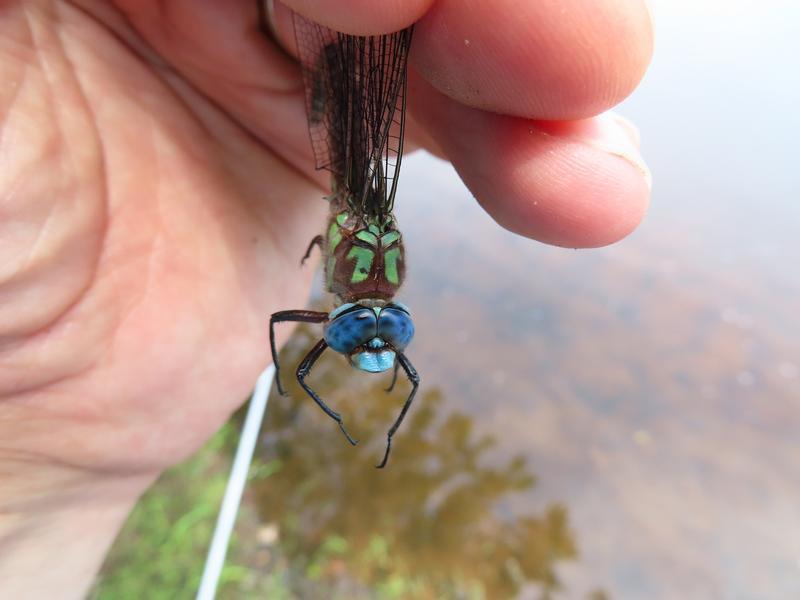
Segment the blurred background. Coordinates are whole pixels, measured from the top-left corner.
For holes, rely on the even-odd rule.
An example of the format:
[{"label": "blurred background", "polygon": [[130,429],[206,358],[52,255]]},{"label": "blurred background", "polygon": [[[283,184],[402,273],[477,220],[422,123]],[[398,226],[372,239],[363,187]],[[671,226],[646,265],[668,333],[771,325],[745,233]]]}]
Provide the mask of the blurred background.
[{"label": "blurred background", "polygon": [[[221,598],[363,598],[800,599],[800,172],[797,139],[800,128],[800,5],[788,0],[655,0],[656,54],[641,88],[617,110],[641,126],[644,153],[654,176],[653,206],[643,226],[630,238],[607,249],[578,251],[546,247],[503,231],[483,212],[448,165],[422,153],[406,158],[397,206],[408,255],[409,275],[400,299],[412,308],[418,332],[409,353],[424,380],[419,397],[396,441],[387,471],[376,472],[387,430],[409,390],[405,381],[386,394],[390,377],[356,373],[330,352],[310,379],[363,443],[351,449],[333,423],[294,384],[289,398],[272,396],[220,593]],[[237,416],[195,459],[165,475],[141,502],[111,554],[93,593],[95,598],[190,598],[194,595],[240,424]],[[282,352],[290,372],[321,333],[304,326]]]}]

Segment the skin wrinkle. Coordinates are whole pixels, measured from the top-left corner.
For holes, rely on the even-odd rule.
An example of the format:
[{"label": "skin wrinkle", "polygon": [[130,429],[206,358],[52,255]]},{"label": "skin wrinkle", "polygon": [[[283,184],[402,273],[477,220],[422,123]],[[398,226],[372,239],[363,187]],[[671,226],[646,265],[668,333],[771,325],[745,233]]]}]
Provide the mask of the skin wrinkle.
[{"label": "skin wrinkle", "polygon": [[[216,104],[213,104],[232,121],[238,124],[242,130],[247,132],[258,145],[268,150],[286,166],[291,168],[294,172],[308,182],[312,184],[324,194],[329,193],[330,189],[329,185],[321,183],[317,171],[308,172],[302,165],[307,164],[310,159],[309,153],[298,150],[293,147],[277,149],[266,143],[254,128],[243,123],[241,119],[237,119],[236,116],[225,111]],[[241,84],[236,84],[237,92],[241,91],[241,96],[245,98],[252,98],[252,94],[247,90],[256,90],[263,96],[271,96],[270,101],[274,103],[274,97],[280,97],[288,101],[294,96],[301,96],[305,93],[302,88],[302,81],[297,89],[289,90],[276,90],[263,85],[247,84],[244,90],[240,90]],[[209,101],[207,96],[202,96],[204,100]]]},{"label": "skin wrinkle", "polygon": [[[239,126],[232,124],[213,102],[202,96],[198,97],[196,89],[178,77],[170,77],[168,88],[177,94],[176,99],[180,100],[187,106],[192,106],[194,112],[198,112],[198,107],[202,106],[199,117],[196,121],[205,131],[210,143],[218,145],[220,140],[237,139],[233,136],[215,135],[221,132],[216,130],[215,124],[228,128],[233,128],[238,132],[244,132]],[[291,254],[291,263],[295,260],[294,252],[288,252],[289,240],[270,223],[260,218],[260,213],[256,211],[250,212],[259,216],[259,220],[267,225],[265,231],[270,232],[274,240],[275,247],[288,256]],[[226,157],[235,152],[239,154],[253,152],[242,143],[237,143],[224,148],[229,151],[221,154]],[[196,144],[182,147],[191,155],[196,155],[200,157],[195,150]],[[233,161],[226,161],[229,169],[231,162],[237,167],[240,163],[234,157]],[[248,136],[249,142],[264,146],[258,140],[254,140],[252,136]],[[178,139],[184,139],[184,135]],[[282,161],[276,155],[277,160]]]},{"label": "skin wrinkle", "polygon": [[[261,212],[253,208],[250,214],[253,214],[269,237],[273,248],[282,256],[283,260],[290,264],[300,260],[300,256],[296,255],[295,250],[290,242],[282,232],[279,227],[277,229],[272,219],[262,217]],[[274,155],[277,159],[285,164],[297,174],[298,170],[296,166],[285,162],[281,155]],[[315,187],[319,187],[321,194],[327,193],[324,189],[318,186],[313,180],[309,180]],[[301,172],[300,176],[308,180]]]},{"label": "skin wrinkle", "polygon": [[[148,485],[156,478],[152,473],[106,467],[90,467],[70,462],[54,456],[39,454],[33,451],[16,452],[10,463],[5,461],[7,451],[0,451],[0,456],[5,464],[36,465],[38,470],[29,469],[30,477],[22,481],[28,493],[23,503],[7,502],[0,504],[0,515],[11,515],[38,514],[43,511],[49,512],[61,505],[67,505],[74,500],[82,500],[84,504],[92,501],[85,498],[85,487],[96,483],[99,478],[112,478],[115,482],[123,483],[141,479]],[[52,471],[58,474],[60,495],[57,499],[48,494],[46,490],[39,492],[40,483],[37,478],[47,480],[41,474],[43,466],[49,467]],[[5,472],[0,471],[0,479],[4,479]],[[2,542],[6,541],[3,535]]]},{"label": "skin wrinkle", "polygon": [[[28,243],[24,256],[19,257],[13,262],[17,263],[0,282],[4,286],[24,285],[25,280],[35,276],[38,270],[46,269],[49,263],[48,259],[53,258],[55,252],[47,252],[42,256],[36,257],[36,252],[45,235],[50,222],[57,211],[57,207],[51,206],[42,224],[38,224],[36,237],[33,241]],[[25,181],[37,176],[41,166],[32,162],[17,167],[18,174],[9,192],[4,195],[9,201],[9,206],[14,202],[24,207],[24,198],[16,198],[23,194]],[[48,155],[57,154],[63,145],[60,139],[43,141],[41,155],[44,163]],[[8,220],[13,222],[15,209],[13,208],[8,212],[11,216]],[[42,220],[37,214],[36,221]]]},{"label": "skin wrinkle", "polygon": [[[269,54],[264,57],[272,70],[280,71],[281,77],[271,77],[275,84],[280,84],[281,88],[277,86],[270,90],[274,93],[289,92],[303,92],[303,83],[297,65],[297,61],[286,53],[278,44],[267,40],[259,28],[257,23],[247,23],[247,27],[237,33],[239,38],[258,46],[261,54]],[[209,75],[216,79],[222,79],[231,83],[236,87],[244,87],[250,85],[245,81],[238,81],[232,78],[234,71],[225,68],[214,70],[207,67],[213,62],[201,54],[197,57],[193,54],[181,55],[180,67],[184,70],[189,70],[202,75]],[[243,79],[261,79],[260,74],[254,70],[246,68],[235,72]],[[237,57],[237,61],[244,61],[245,66],[249,66],[248,57]],[[177,18],[170,18],[168,22],[180,22]]]},{"label": "skin wrinkle", "polygon": [[0,85],[9,86],[13,86],[13,94],[5,103],[5,108],[2,112],[4,118],[0,120],[0,161],[4,160],[2,151],[6,144],[6,125],[10,120],[9,116],[13,110],[15,105],[18,101],[27,80],[27,69],[22,69],[22,77],[21,81],[12,80],[10,83],[0,81]]},{"label": "skin wrinkle", "polygon": [[38,228],[37,234],[34,240],[29,246],[20,266],[18,272],[24,272],[29,271],[35,258],[40,245],[44,245],[48,233],[48,229],[51,225],[55,216],[58,214],[58,206],[54,204],[50,206],[43,223]]},{"label": "skin wrinkle", "polygon": [[[124,331],[127,320],[132,318],[138,305],[142,303],[147,296],[152,284],[154,268],[154,262],[156,253],[154,249],[157,243],[157,238],[151,237],[148,241],[148,259],[145,264],[144,275],[141,284],[138,301],[132,297],[127,304],[128,310],[122,309],[118,325],[114,333],[110,347],[113,348],[119,331]],[[153,151],[155,170],[154,181],[161,181],[159,174],[163,171],[159,157],[159,146],[157,142],[157,130],[155,119],[151,116],[152,126],[149,130],[150,147]],[[162,186],[158,185],[154,193],[156,205],[159,209],[155,212],[160,218],[162,203]],[[161,228],[155,227],[150,229],[157,232],[159,238],[162,234]]]},{"label": "skin wrinkle", "polygon": [[[302,161],[295,162],[286,157],[284,152],[275,151],[263,142],[261,138],[253,133],[251,129],[242,126],[240,121],[233,119],[218,107],[217,103],[205,96],[191,98],[191,102],[195,109],[202,107],[199,112],[204,116],[203,122],[219,123],[219,127],[230,127],[234,122],[236,130],[246,134],[246,141],[237,140],[234,136],[212,136],[216,140],[235,140],[235,142],[224,146],[226,151],[223,156],[233,156],[233,160],[227,160],[223,163],[227,170],[248,169],[246,158],[253,150],[246,146],[248,142],[270,150],[270,159],[284,166],[303,181],[311,184],[323,195],[329,192],[329,187],[322,184],[313,177],[314,173],[301,168],[298,163],[307,161],[308,157],[304,156]],[[274,220],[262,218],[262,211],[257,210],[260,199],[255,202],[248,202],[248,212],[254,216],[262,226],[262,230],[267,233],[273,247],[291,263],[299,260],[294,251],[291,240],[288,240],[281,229],[275,227]],[[188,103],[188,93],[199,94],[198,90],[193,86],[181,80],[181,90],[186,89],[186,97]]]},{"label": "skin wrinkle", "polygon": [[[254,125],[249,125],[237,115],[224,109],[221,105],[181,78],[181,82],[192,88],[193,91],[200,95],[203,101],[212,104],[219,112],[228,117],[231,122],[236,123],[241,130],[248,133],[257,144],[268,150],[284,164],[290,167],[297,174],[325,193],[329,193],[329,186],[321,184],[313,172],[309,173],[302,165],[308,163],[309,155],[292,146],[276,148],[264,140],[263,136],[258,133]],[[296,87],[284,89],[273,88],[265,85],[232,83],[231,87],[235,90],[235,96],[252,100],[251,90],[257,90],[261,96],[270,97],[270,103],[275,103],[275,97],[280,97],[288,101],[294,96],[303,96],[302,80],[298,80]],[[216,76],[216,74],[209,72],[209,74]]]},{"label": "skin wrinkle", "polygon": [[[209,142],[224,148],[222,155],[226,157],[230,155],[241,156],[250,150],[246,148],[238,149],[244,144],[233,136],[225,136],[215,135],[214,127],[231,127],[246,135],[248,141],[263,148],[268,148],[258,137],[221,109],[219,105],[211,99],[201,94],[197,88],[185,80],[176,76],[165,81],[178,99],[187,106],[191,106],[197,114],[196,122],[203,130]],[[261,218],[260,212],[256,210],[251,210],[250,214],[254,215],[263,226],[263,230],[268,233],[272,246],[288,259],[290,258],[287,244],[291,245],[291,241],[286,240],[282,230],[275,228],[271,220]],[[270,149],[272,157],[305,180],[318,185],[294,164],[285,160],[281,153],[275,152]],[[240,162],[236,160],[226,161],[223,164],[226,171],[231,169],[231,163],[236,167]],[[224,141],[229,139],[237,141],[224,146],[220,145],[220,140]],[[184,145],[184,151],[193,147]]]},{"label": "skin wrinkle", "polygon": [[[95,0],[68,0],[67,3],[83,14],[88,19],[104,25],[108,32],[144,62],[162,70],[172,70],[172,66],[159,54],[140,36],[133,31],[128,14],[120,7],[118,2],[104,2],[100,4]],[[108,15],[104,18],[96,13],[99,5],[108,8]]]},{"label": "skin wrinkle", "polygon": [[[151,74],[158,74],[160,79],[165,86],[174,92],[174,99],[181,103],[189,114],[195,103],[200,99],[208,101],[199,90],[195,90],[193,86],[166,60],[144,41],[142,37],[134,34],[129,28],[123,31],[121,26],[113,27],[108,20],[100,20],[97,15],[89,11],[88,4],[95,6],[96,2],[71,2],[72,5],[78,5],[86,18],[92,21],[126,48],[130,50],[140,59],[142,66],[148,66],[153,67]],[[213,139],[212,133],[207,127],[203,119],[194,119],[194,123],[202,129],[207,138]],[[190,103],[188,94],[182,91],[181,86],[189,87],[196,92]],[[135,97],[138,90],[132,88],[130,96]],[[184,146],[185,150],[192,151],[193,146]],[[120,11],[124,15],[128,20],[128,14]],[[225,112],[221,107],[217,107],[220,111]]]},{"label": "skin wrinkle", "polygon": [[[95,231],[99,233],[92,262],[89,266],[82,286],[70,292],[72,297],[44,319],[39,326],[21,333],[17,332],[13,337],[3,336],[3,354],[22,353],[26,357],[26,348],[38,355],[47,355],[49,346],[58,344],[61,338],[53,333],[66,322],[74,309],[81,303],[96,277],[104,238],[107,228],[107,210],[102,210],[101,223],[93,223]],[[49,48],[35,24],[36,17],[23,6],[23,11],[28,27],[37,65],[44,78],[51,107],[56,106],[53,94],[55,88],[54,81],[59,79],[49,58],[51,52],[57,51],[70,68],[64,69],[65,72],[76,73],[80,71],[71,67],[67,46],[59,34],[64,21],[53,19],[56,25],[53,39],[59,43],[57,48]],[[6,378],[12,382],[10,389],[1,391],[3,395],[22,394],[35,391],[82,375],[93,366],[93,360],[88,360],[78,366],[70,357],[62,357],[66,364],[51,370],[50,377],[31,381],[26,384],[22,381],[13,382],[28,373],[40,374],[35,369],[21,370],[19,363],[14,371],[16,377]],[[73,183],[81,180],[81,169],[69,143],[65,143],[65,130],[59,109],[49,111],[57,133],[55,142],[66,151],[58,153],[67,161],[71,171],[69,179]],[[37,251],[46,241],[51,224],[58,211],[58,205],[54,204],[48,212],[44,222],[39,228],[36,238],[29,248],[20,271],[30,271]],[[98,129],[94,126],[94,146],[100,150],[96,155],[99,159],[99,181],[102,187],[97,207],[107,206],[108,189],[103,148]],[[88,99],[78,79],[73,76],[74,89],[85,110],[89,111]],[[62,244],[80,243],[73,234],[62,240]],[[51,253],[52,260],[57,260],[61,252]],[[43,267],[47,271],[52,263],[48,261]]]},{"label": "skin wrinkle", "polygon": [[[7,109],[3,112],[4,118],[0,124],[0,150],[5,146],[5,141],[7,125],[11,120],[14,102],[19,98],[28,79],[29,70],[26,58],[31,53],[25,52],[26,56],[19,59],[23,64],[21,71],[23,79],[15,87],[15,93]],[[26,37],[31,41],[31,45],[34,47],[34,54],[39,54],[35,52],[35,40],[30,26],[29,19],[26,19],[27,31],[29,35]],[[10,195],[7,191],[8,187],[4,186],[3,191],[3,198],[13,197],[14,186],[12,186]],[[22,178],[20,175],[17,179],[17,184],[21,186]]]},{"label": "skin wrinkle", "polygon": [[[106,150],[97,123],[94,119],[89,118],[88,121],[92,128],[94,146],[98,151],[93,157],[98,159],[97,164],[98,175],[96,179],[100,184],[99,196],[97,206],[101,211],[101,217],[100,222],[95,224],[99,233],[95,245],[96,251],[86,279],[85,285],[76,293],[76,297],[72,304],[66,308],[62,315],[66,315],[72,307],[80,301],[89,289],[98,272],[101,256],[101,250],[104,246],[108,228],[110,188],[108,177]],[[88,113],[92,112],[92,107],[84,87],[77,75],[81,72],[77,67],[71,57],[58,28],[56,35],[63,53],[63,57],[69,67],[69,72],[76,74],[74,78],[75,90],[83,108]],[[68,144],[66,155],[70,160],[72,168],[72,181],[79,181],[82,167],[77,164],[75,154],[68,150],[73,147]],[[63,134],[61,140],[65,140]]]},{"label": "skin wrinkle", "polygon": [[[157,185],[149,196],[154,199],[155,208],[152,212],[147,228],[156,235],[149,237],[146,242],[146,251],[147,259],[144,264],[143,275],[139,273],[137,278],[136,297],[128,297],[120,310],[120,315],[110,341],[108,353],[117,345],[119,333],[126,331],[129,321],[137,317],[137,309],[146,303],[147,298],[153,288],[154,273],[158,270],[158,264],[164,262],[164,257],[168,254],[161,249],[170,247],[164,242],[167,229],[163,215],[168,212],[173,200],[164,197],[165,191],[163,186]],[[163,166],[171,153],[159,140],[169,140],[170,136],[164,134],[159,125],[148,110],[145,114],[150,118],[152,126],[148,128],[150,141],[147,156],[152,157],[150,163],[154,171],[153,181],[170,181],[169,170],[165,170]],[[209,139],[208,144],[215,144],[215,138],[202,119],[196,119],[195,124],[201,127],[205,136]],[[203,159],[190,151],[195,147],[181,144],[181,151],[191,158]],[[131,255],[127,262],[138,263],[143,252],[131,253],[129,248],[124,255]],[[175,95],[176,100],[182,102],[183,95],[167,84],[167,86]],[[114,257],[117,267],[110,274],[118,271],[120,258]]]},{"label": "skin wrinkle", "polygon": [[[221,79],[230,83],[230,87],[236,91],[235,95],[241,98],[252,98],[251,90],[258,90],[262,95],[290,97],[303,94],[302,81],[298,76],[287,88],[239,82],[235,80],[229,79],[229,71],[220,71],[206,70],[203,63],[192,62],[180,66],[187,67],[203,80],[212,80],[217,82]],[[226,116],[242,130],[249,133],[261,146],[282,157],[287,153],[285,148],[274,148],[264,140],[263,136],[259,135],[254,126],[248,125],[246,120],[239,115],[227,109],[217,100],[210,97],[188,79],[170,66],[170,70],[175,77],[165,77],[166,82],[175,89],[177,82],[190,88],[195,92],[192,98],[191,106],[200,101],[212,104],[220,113]],[[298,165],[305,163],[305,155],[300,161],[287,156],[285,161],[305,177],[312,181]],[[271,44],[271,50],[282,57],[286,55],[275,46]],[[174,20],[166,12],[162,22],[169,23]],[[253,36],[257,38],[261,35],[254,27]],[[182,99],[187,100],[189,96],[183,93],[178,93]],[[269,103],[263,102],[264,106]],[[275,80],[280,82],[281,78]]]},{"label": "skin wrinkle", "polygon": [[[286,155],[286,148],[274,148],[264,141],[263,137],[259,135],[253,127],[246,125],[244,121],[223,107],[221,103],[206,95],[170,65],[164,70],[157,68],[155,72],[160,74],[163,82],[176,93],[176,97],[182,102],[187,109],[191,108],[196,111],[199,105],[208,105],[221,115],[227,118],[228,122],[235,125],[237,129],[248,134],[261,147],[267,149],[295,172],[313,184],[325,193],[327,188],[322,185],[300,165],[307,162],[307,155],[295,158]],[[264,95],[289,97],[303,94],[302,81],[299,77],[291,88],[284,89],[254,84],[247,84],[244,90],[237,95],[248,97],[248,89],[259,89]],[[201,127],[209,139],[217,141],[221,136],[214,136],[205,119],[197,118],[194,122]],[[232,87],[238,91],[243,85],[232,80]],[[221,75],[217,72],[208,71],[216,79]],[[276,233],[274,237],[278,243],[282,236]],[[202,111],[208,115],[209,110]]]},{"label": "skin wrinkle", "polygon": [[[158,268],[158,263],[168,263],[170,258],[163,248],[169,248],[170,244],[164,243],[170,230],[167,224],[170,220],[164,216],[170,214],[171,199],[165,197],[165,189],[160,185],[156,187],[154,197],[155,201],[154,220],[155,224],[151,228],[157,235],[149,239],[149,246],[148,259],[145,274],[146,280],[142,292],[142,297],[147,296],[147,290],[152,279],[152,275]],[[153,177],[157,181],[169,181],[169,174],[171,170],[163,168],[169,161],[170,151],[168,139],[161,135],[158,127],[153,127],[152,141],[153,159],[152,161],[156,174],[162,173],[165,175]],[[204,132],[209,139],[215,139],[211,132],[203,122]],[[181,276],[185,273],[178,273],[177,276]],[[187,152],[184,146],[182,151]],[[190,158],[194,158],[190,153]],[[179,232],[176,237],[180,236]]]},{"label": "skin wrinkle", "polygon": [[[255,123],[239,114],[225,108],[219,99],[212,98],[196,85],[173,69],[174,78],[167,78],[167,82],[174,88],[176,83],[190,87],[195,93],[192,99],[192,106],[197,102],[211,103],[221,114],[229,117],[230,121],[236,123],[241,130],[250,133],[260,145],[282,159],[283,163],[290,166],[305,179],[312,183],[324,193],[330,192],[328,186],[320,181],[321,176],[307,170],[303,165],[308,164],[309,156],[303,150],[290,146],[273,147],[264,138],[273,138],[277,136],[259,134]],[[269,101],[260,102],[265,105],[276,104],[275,97],[281,97],[288,100],[295,96],[301,97],[304,93],[302,79],[296,66],[292,69],[297,74],[286,87],[270,86],[240,82],[228,79],[229,72],[225,70],[221,71],[206,70],[203,63],[197,64],[193,62],[188,65],[178,65],[184,67],[188,66],[195,76],[207,75],[217,84],[220,78],[230,81],[230,89],[234,90],[233,97],[237,99],[248,99],[252,102],[251,90],[256,90],[263,96],[269,96]],[[288,64],[297,62],[284,52],[276,43],[268,44],[271,53],[270,60],[275,60],[278,56],[282,59],[288,59]],[[264,42],[264,38],[256,27],[250,30],[257,41]],[[165,21],[173,20],[167,14],[163,14]],[[234,107],[241,102],[226,102]],[[188,94],[180,93],[181,98],[188,99]],[[267,119],[268,123],[276,119]],[[274,76],[270,80],[277,80]]]},{"label": "skin wrinkle", "polygon": [[[183,104],[187,109],[191,107],[196,112],[199,104],[209,105],[205,113],[216,112],[223,112],[220,106],[199,95],[196,89],[179,76],[175,70],[171,68],[160,73],[162,81],[173,91],[175,99]],[[215,135],[206,119],[196,118],[192,122],[201,129],[208,144],[218,144],[220,137]],[[157,260],[157,253],[151,246],[149,265],[146,270],[148,280],[152,279],[153,261]],[[183,151],[193,155],[201,150],[198,145],[183,145]],[[124,325],[127,320],[127,316],[120,324],[118,329],[124,329]],[[277,241],[284,238],[276,232],[274,236]],[[133,307],[126,312],[129,317],[133,312]],[[146,289],[141,293],[141,298],[146,297]],[[222,139],[228,138],[222,135]],[[268,231],[274,229],[270,227]],[[241,131],[240,127],[236,128]]]},{"label": "skin wrinkle", "polygon": [[[192,93],[196,95],[196,91],[183,80],[173,76],[169,82],[171,88],[178,91],[178,96],[185,99],[185,104],[188,108],[189,104],[196,111],[199,104],[203,104],[203,111],[207,113],[214,112],[214,119],[218,122],[222,121],[219,114],[220,112],[219,107],[215,107],[206,99],[202,97],[192,97]],[[200,118],[197,122],[206,130],[206,134],[212,137],[215,143],[219,143],[219,136],[213,136],[212,125],[208,124],[208,120]],[[281,240],[280,246],[283,247],[282,240],[285,238],[276,231],[273,235],[274,239]],[[266,231],[272,231],[276,229],[271,226]],[[230,127],[230,123],[225,120],[225,126]],[[227,140],[228,136],[222,136],[221,140]],[[190,149],[196,150],[196,145]],[[237,127],[237,132],[242,130]],[[230,169],[230,160],[228,164]],[[289,254],[285,250],[284,253]]]},{"label": "skin wrinkle", "polygon": [[[33,19],[23,4],[23,14],[25,15],[31,42],[33,47],[33,56],[37,59],[36,63],[47,81],[49,72],[48,65],[43,52],[33,24]],[[54,207],[52,207],[47,216],[44,223],[40,228],[36,238],[30,246],[26,254],[18,271],[25,271],[30,267],[33,260],[33,255],[41,240],[42,234],[53,215]],[[52,86],[48,84],[46,88],[49,100],[49,106],[54,106],[52,91]],[[59,133],[62,132],[61,123],[56,117],[54,120]],[[56,141],[57,144],[63,138],[63,134],[61,134]],[[51,111],[50,114],[55,117],[58,111]],[[22,70],[27,73],[27,68]]]},{"label": "skin wrinkle", "polygon": [[[7,389],[0,389],[0,400],[4,401],[13,396],[24,398],[26,394],[38,393],[43,389],[57,385],[83,376],[95,367],[100,359],[93,359],[88,355],[84,355],[85,363],[77,367],[74,362],[69,364],[69,372],[60,372],[65,369],[53,369],[49,378],[36,380],[26,384],[22,382],[14,383],[14,378],[21,379],[28,373],[41,374],[37,368],[38,360],[30,359],[24,354],[25,350],[34,347],[35,354],[46,355],[50,346],[60,341],[52,331],[63,325],[64,320],[68,318],[68,314],[64,314],[57,321],[48,326],[29,334],[29,339],[22,339],[18,336],[12,340],[1,338],[0,349],[0,359],[5,359],[5,355],[22,354],[22,358],[8,367],[0,364],[0,369],[8,369],[12,375],[3,375],[0,380],[11,382]],[[101,356],[103,352],[96,352],[96,356]],[[70,310],[75,309],[71,305]]]}]

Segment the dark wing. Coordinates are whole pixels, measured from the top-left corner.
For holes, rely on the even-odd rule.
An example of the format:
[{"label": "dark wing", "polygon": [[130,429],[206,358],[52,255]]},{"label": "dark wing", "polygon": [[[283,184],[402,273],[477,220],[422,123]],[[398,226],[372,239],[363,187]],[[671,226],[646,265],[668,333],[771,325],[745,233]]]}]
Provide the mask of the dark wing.
[{"label": "dark wing", "polygon": [[353,210],[360,214],[382,216],[391,212],[402,155],[405,112],[407,62],[413,27],[388,35],[363,37],[338,33],[296,14],[294,18],[295,32],[304,81],[309,129],[317,168],[332,171],[338,192],[347,193],[347,200]]}]

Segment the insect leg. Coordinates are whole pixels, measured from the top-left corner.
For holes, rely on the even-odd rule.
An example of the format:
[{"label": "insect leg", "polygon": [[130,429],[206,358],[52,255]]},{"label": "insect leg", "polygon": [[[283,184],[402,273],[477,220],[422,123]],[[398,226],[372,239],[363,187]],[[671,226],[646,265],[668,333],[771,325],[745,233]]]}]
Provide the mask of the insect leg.
[{"label": "insect leg", "polygon": [[303,266],[310,256],[313,249],[316,246],[322,249],[322,246],[324,239],[322,235],[316,235],[311,241],[301,261],[301,266]]},{"label": "insect leg", "polygon": [[278,358],[278,354],[275,341],[274,324],[280,322],[298,322],[321,323],[328,319],[327,313],[315,311],[303,310],[289,310],[287,311],[280,311],[272,314],[270,318],[270,341],[273,363],[275,366],[275,378],[278,390],[281,395],[285,397],[286,393],[282,386],[280,376],[280,368]]},{"label": "insect leg", "polygon": [[388,393],[393,390],[396,383],[399,367],[399,363],[396,359],[394,366],[393,375],[390,385],[384,390]]},{"label": "insect leg", "polygon": [[416,394],[420,381],[420,377],[406,356],[402,353],[398,353],[397,358],[398,362],[403,368],[409,380],[412,384],[412,389],[400,413],[395,422],[390,429],[387,436],[387,444],[385,454],[382,461],[376,468],[384,468],[387,462],[391,448],[392,437],[400,426],[406,414],[409,409]]},{"label": "insect leg", "polygon": [[357,445],[358,441],[352,438],[345,428],[340,414],[332,410],[305,382],[305,378],[309,373],[316,362],[328,346],[324,339],[318,342],[306,356],[298,367],[296,375],[299,383],[325,413],[337,422],[343,434],[352,445]]}]

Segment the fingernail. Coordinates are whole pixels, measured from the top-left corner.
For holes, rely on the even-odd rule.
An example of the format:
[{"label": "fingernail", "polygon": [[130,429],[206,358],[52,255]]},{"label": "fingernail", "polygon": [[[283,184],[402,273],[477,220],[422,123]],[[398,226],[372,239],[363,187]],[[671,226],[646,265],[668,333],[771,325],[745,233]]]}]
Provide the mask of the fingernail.
[{"label": "fingernail", "polygon": [[640,137],[638,128],[629,120],[611,111],[609,111],[589,120],[591,126],[584,129],[582,137],[587,144],[621,158],[625,160],[641,172],[645,179],[648,189],[652,189],[652,175],[650,171],[639,152]]},{"label": "fingernail", "polygon": [[537,121],[537,130],[548,135],[554,135],[562,138],[575,140],[607,153],[621,158],[636,168],[644,177],[648,188],[652,190],[652,175],[639,152],[639,132],[637,127],[627,119],[613,112],[609,111],[593,118],[569,121]]},{"label": "fingernail", "polygon": [[617,123],[620,126],[627,132],[631,140],[635,145],[637,149],[640,147],[641,138],[639,128],[631,121],[625,117],[613,111],[609,111],[607,114],[611,116]]}]

